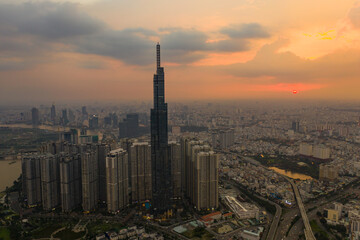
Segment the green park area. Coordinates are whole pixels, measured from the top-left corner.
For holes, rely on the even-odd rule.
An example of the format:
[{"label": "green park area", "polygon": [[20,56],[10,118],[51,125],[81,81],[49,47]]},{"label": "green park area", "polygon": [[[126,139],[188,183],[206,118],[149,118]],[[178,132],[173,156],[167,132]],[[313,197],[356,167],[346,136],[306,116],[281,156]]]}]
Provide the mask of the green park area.
[{"label": "green park area", "polygon": [[99,234],[103,233],[107,231],[113,230],[118,231],[124,228],[124,225],[120,223],[112,222],[94,221],[96,222],[91,222],[87,225],[88,231],[88,236],[90,237],[94,237]]},{"label": "green park area", "polygon": [[329,239],[329,237],[327,233],[321,229],[321,227],[317,224],[316,220],[311,220],[310,223],[312,230],[316,238],[316,239],[321,240]]},{"label": "green park area", "polygon": [[5,227],[0,227],[0,239],[3,240],[11,240],[10,235],[10,231]]},{"label": "green park area", "polygon": [[71,228],[65,228],[64,230],[60,231],[53,236],[56,238],[58,238],[62,240],[74,240],[80,238],[85,235],[85,232],[77,232],[79,233],[73,232]]},{"label": "green park area", "polygon": [[31,233],[32,237],[35,238],[50,238],[51,234],[56,231],[56,230],[61,228],[63,226],[59,223],[54,223],[52,224],[47,224],[37,229]]},{"label": "green park area", "polygon": [[190,239],[203,240],[209,240],[213,238],[213,235],[207,231],[202,227],[197,227],[195,228],[187,231],[183,233],[182,234],[186,237]]}]

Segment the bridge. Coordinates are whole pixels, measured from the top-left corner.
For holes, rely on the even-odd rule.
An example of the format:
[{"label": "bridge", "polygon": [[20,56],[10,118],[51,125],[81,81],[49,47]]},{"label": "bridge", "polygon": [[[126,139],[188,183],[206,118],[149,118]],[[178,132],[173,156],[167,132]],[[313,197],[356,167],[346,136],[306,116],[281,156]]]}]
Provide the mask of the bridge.
[{"label": "bridge", "polygon": [[316,239],[313,233],[307,216],[306,211],[304,206],[298,189],[297,186],[293,180],[285,176],[284,176],[290,183],[292,186],[300,211],[303,221],[305,227],[304,232],[306,240],[316,240]]}]

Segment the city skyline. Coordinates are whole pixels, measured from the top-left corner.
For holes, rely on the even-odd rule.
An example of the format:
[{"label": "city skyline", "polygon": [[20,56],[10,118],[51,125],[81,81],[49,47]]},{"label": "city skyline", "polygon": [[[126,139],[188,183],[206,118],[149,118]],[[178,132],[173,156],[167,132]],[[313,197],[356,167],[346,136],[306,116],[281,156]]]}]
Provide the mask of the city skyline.
[{"label": "city skyline", "polygon": [[[162,1],[147,6],[147,10],[143,9],[143,1],[128,3],[113,1],[60,1],[30,2],[1,0],[0,5],[1,20],[0,79],[0,99],[3,104],[30,102],[75,101],[150,100],[151,81],[148,76],[152,71],[153,45],[159,41],[165,51],[163,58],[170,79],[167,83],[169,101],[185,100],[255,99],[329,99],[360,100],[357,91],[360,86],[357,80],[360,75],[358,67],[360,59],[358,38],[360,34],[359,1],[347,0],[340,3],[333,1],[305,1],[284,3],[278,0],[266,1],[228,1],[224,3],[213,1],[199,1],[191,4],[191,10],[188,2],[171,3]],[[161,16],[152,14],[157,9],[162,12]]]}]

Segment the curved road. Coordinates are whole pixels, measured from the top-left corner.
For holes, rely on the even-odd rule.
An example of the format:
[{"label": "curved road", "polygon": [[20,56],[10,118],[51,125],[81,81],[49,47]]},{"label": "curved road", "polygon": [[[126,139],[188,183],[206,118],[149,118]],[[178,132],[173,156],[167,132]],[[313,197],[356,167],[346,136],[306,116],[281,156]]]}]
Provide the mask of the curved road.
[{"label": "curved road", "polygon": [[282,213],[282,209],[279,205],[268,200],[267,201],[275,205],[276,207],[276,212],[273,218],[273,220],[269,231],[267,236],[266,240],[275,240],[275,237],[276,231],[278,227],[280,219]]}]

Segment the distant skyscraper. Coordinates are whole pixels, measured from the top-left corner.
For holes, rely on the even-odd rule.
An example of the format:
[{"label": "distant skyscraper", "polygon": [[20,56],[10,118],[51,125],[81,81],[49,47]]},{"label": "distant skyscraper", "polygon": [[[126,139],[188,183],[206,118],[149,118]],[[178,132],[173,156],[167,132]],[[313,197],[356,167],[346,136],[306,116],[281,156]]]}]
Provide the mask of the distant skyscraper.
[{"label": "distant skyscraper", "polygon": [[112,120],[112,124],[113,128],[117,128],[118,126],[118,115],[117,117],[116,113],[112,113],[111,116]]},{"label": "distant skyscraper", "polygon": [[62,112],[62,123],[64,126],[68,124],[69,120],[68,121],[67,109],[63,109]]},{"label": "distant skyscraper", "polygon": [[111,150],[106,159],[106,171],[107,193],[107,208],[109,212],[115,212],[123,208],[129,204],[129,200],[128,195],[129,195],[128,188],[128,155],[126,151],[120,148],[112,151]]},{"label": "distant skyscraper", "polygon": [[145,143],[135,143],[131,146],[130,150],[130,154],[131,178],[131,192],[132,202],[140,202],[151,199],[152,190],[151,183],[151,147],[148,143],[144,142]]},{"label": "distant skyscraper", "polygon": [[234,129],[221,129],[223,130],[218,130],[213,133],[212,136],[212,147],[218,149],[226,149],[232,146],[234,143],[235,138],[234,137]]},{"label": "distant skyscraper", "polygon": [[51,154],[45,154],[40,156],[41,170],[41,178],[42,200],[43,210],[51,210],[59,205],[60,205],[60,180],[59,163],[59,159],[55,157]]},{"label": "distant skyscraper", "polygon": [[88,118],[88,114],[86,108],[86,106],[83,106],[82,109],[82,121],[89,119]]},{"label": "distant skyscraper", "polygon": [[152,202],[153,208],[156,213],[163,213],[171,208],[171,199],[173,196],[171,176],[171,160],[169,156],[168,137],[168,125],[167,104],[165,100],[164,70],[160,63],[160,45],[156,44],[156,53],[157,61],[156,63],[157,69],[153,79],[154,106],[151,110],[151,132],[152,176]]},{"label": "distant skyscraper", "polygon": [[75,121],[76,118],[74,113],[73,110],[69,109],[68,114],[69,112],[68,117],[68,119],[70,123]]},{"label": "distant skyscraper", "polygon": [[83,106],[82,109],[82,115],[88,115],[86,108],[86,106]]},{"label": "distant skyscraper", "polygon": [[52,122],[54,123],[56,119],[56,111],[54,103],[51,108],[51,112],[50,117]]},{"label": "distant skyscraper", "polygon": [[36,108],[32,108],[31,113],[32,111],[32,124],[35,125],[39,125],[40,122],[39,117],[39,110]]},{"label": "distant skyscraper", "polygon": [[132,114],[127,114],[126,119],[123,119],[123,121],[119,123],[119,138],[134,138],[139,136],[139,115],[135,113],[130,113]]},{"label": "distant skyscraper", "polygon": [[92,115],[89,120],[89,128],[92,129],[97,129],[99,125],[98,124],[98,116],[94,115]]},{"label": "distant skyscraper", "polygon": [[300,122],[298,121],[293,121],[292,124],[292,128],[291,129],[295,132],[299,132],[300,128]]}]

